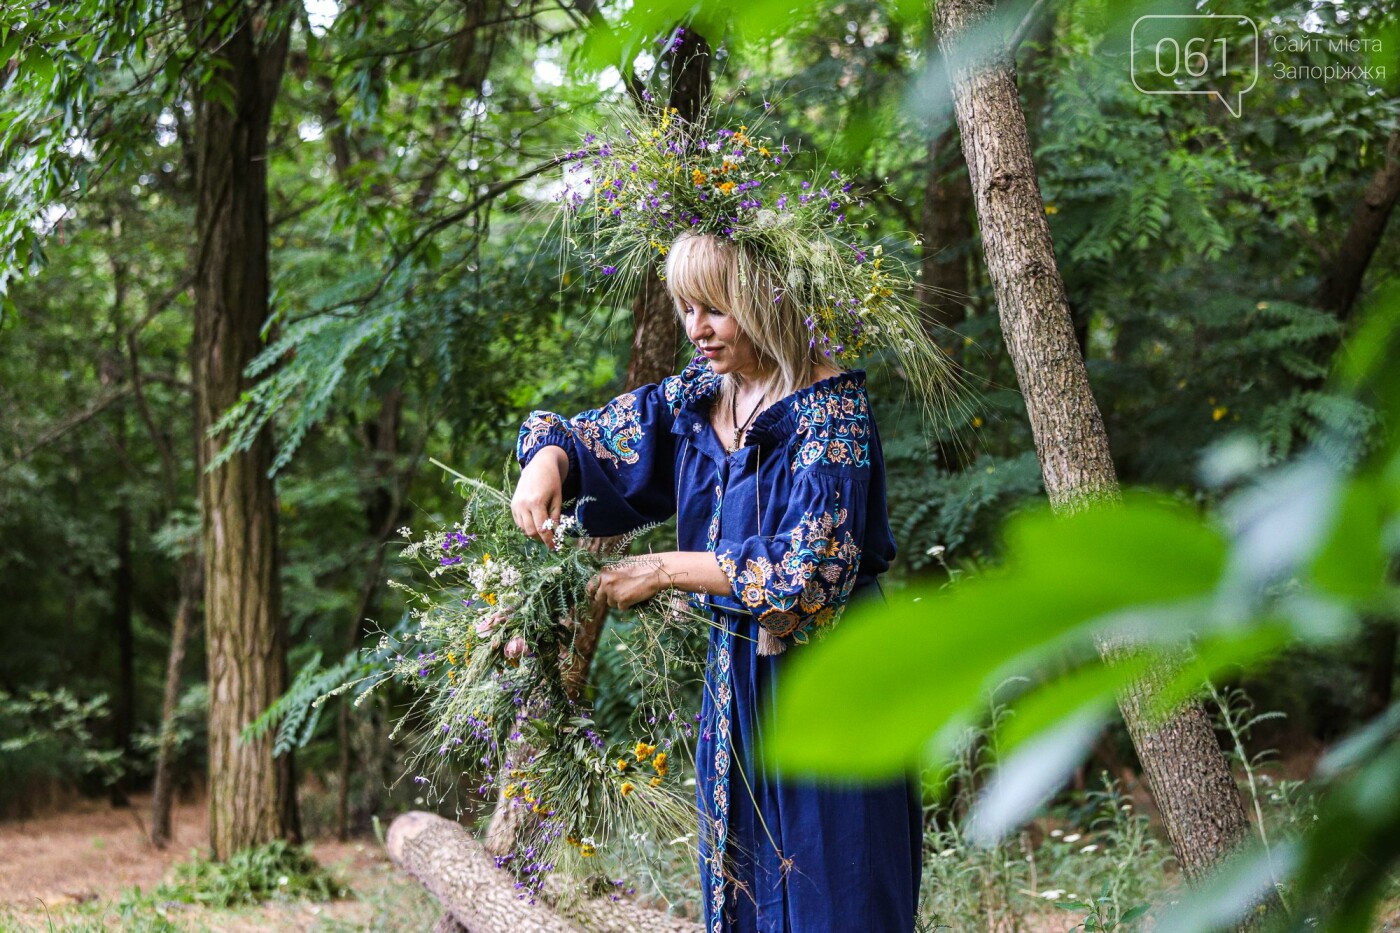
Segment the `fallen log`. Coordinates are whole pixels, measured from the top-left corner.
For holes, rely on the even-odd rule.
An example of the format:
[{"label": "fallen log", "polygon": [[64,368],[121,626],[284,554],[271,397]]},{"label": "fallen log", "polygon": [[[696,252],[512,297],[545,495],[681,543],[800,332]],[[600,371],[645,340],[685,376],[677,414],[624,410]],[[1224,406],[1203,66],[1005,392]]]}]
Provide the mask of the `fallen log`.
[{"label": "fallen log", "polygon": [[626,899],[612,900],[610,896],[564,898],[556,888],[548,883],[535,904],[520,898],[512,875],[496,867],[494,857],[460,824],[428,812],[412,811],[394,819],[387,834],[386,847],[393,862],[418,880],[440,901],[449,914],[438,922],[436,930],[449,931],[459,928],[472,933],[701,933],[701,925],[691,920],[669,916]]}]

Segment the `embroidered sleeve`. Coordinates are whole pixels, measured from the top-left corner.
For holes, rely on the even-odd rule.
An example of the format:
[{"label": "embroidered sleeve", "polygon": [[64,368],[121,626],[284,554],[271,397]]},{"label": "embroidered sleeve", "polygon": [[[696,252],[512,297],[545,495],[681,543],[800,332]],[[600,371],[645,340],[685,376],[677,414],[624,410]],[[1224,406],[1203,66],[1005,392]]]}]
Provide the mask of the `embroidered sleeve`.
[{"label": "embroidered sleeve", "polygon": [[521,427],[516,453],[523,468],[547,445],[564,448],[570,463],[564,491],[566,499],[581,499],[577,518],[591,536],[618,535],[669,517],[675,509],[673,407],[668,397],[670,378],[659,385],[650,385],[619,396],[602,407],[567,418],[548,411],[533,411]]},{"label": "embroidered sleeve", "polygon": [[861,561],[871,497],[873,423],[864,386],[854,379],[839,379],[803,397],[795,411],[797,429],[788,450],[788,463],[794,479],[777,534],[751,537],[741,542],[720,540],[716,548],[717,560],[729,579],[734,598],[750,610],[772,635],[804,641],[807,635],[835,621],[854,587]]},{"label": "embroidered sleeve", "polygon": [[775,536],[756,535],[741,542],[721,540],[716,547],[716,556],[738,602],[752,611],[761,625],[777,637],[797,636],[797,641],[805,641],[808,634],[835,621],[855,585],[864,533],[866,482],[850,477],[844,479],[809,470],[799,476],[781,524],[784,530]]}]

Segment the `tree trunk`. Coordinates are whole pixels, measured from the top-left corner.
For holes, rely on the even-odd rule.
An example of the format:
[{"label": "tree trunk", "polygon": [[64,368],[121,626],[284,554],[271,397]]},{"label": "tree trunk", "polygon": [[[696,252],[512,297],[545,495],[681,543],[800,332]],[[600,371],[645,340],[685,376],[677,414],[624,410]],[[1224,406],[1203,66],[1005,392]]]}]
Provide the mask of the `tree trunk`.
[{"label": "tree trunk", "polygon": [[[386,393],[376,420],[367,425],[366,445],[373,462],[373,485],[365,494],[365,516],[373,550],[370,565],[365,572],[358,600],[346,630],[345,650],[348,654],[359,646],[364,634],[364,620],[374,612],[380,590],[388,539],[400,520],[402,500],[397,473],[403,393],[394,387]],[[347,694],[339,703],[337,726],[339,746],[336,828],[338,839],[348,841],[352,822],[349,803],[352,756],[350,727],[351,699]]]},{"label": "tree trunk", "polygon": [[[1077,345],[1045,215],[1011,62],[999,40],[989,42],[986,27],[991,4],[985,0],[938,0],[934,22],[947,63],[989,270],[1000,310],[1002,328],[1025,401],[1049,498],[1056,511],[1067,512],[1119,495],[1102,416],[1090,390],[1085,366]],[[1241,796],[1200,701],[1193,701],[1167,722],[1152,724],[1143,715],[1148,701],[1160,687],[1160,670],[1120,697],[1120,706],[1177,857],[1188,879],[1196,880],[1232,852],[1250,831]],[[1109,660],[1121,646],[1099,645]]]},{"label": "tree trunk", "polygon": [[[242,848],[299,835],[291,757],[273,758],[274,735],[243,743],[240,731],[281,695],[286,685],[286,633],[281,611],[276,497],[269,471],[274,450],[270,430],[263,429],[245,452],[236,453],[220,467],[200,474],[209,693],[210,839],[214,857],[221,859]],[[217,56],[226,64],[214,81],[228,80],[229,108],[208,94],[197,101],[196,168],[195,388],[202,463],[212,463],[224,442],[206,432],[249,386],[243,370],[261,348],[260,330],[268,316],[267,133],[288,47],[287,3],[237,6],[231,33],[219,43]],[[194,43],[205,43],[203,31],[219,19],[202,3],[185,4]]]},{"label": "tree trunk", "polygon": [[[113,616],[113,628],[117,644],[118,680],[117,700],[114,712],[114,743],[128,761],[132,752],[131,744],[135,715],[135,683],[134,660],[132,536],[132,517],[130,503],[124,495],[118,509],[117,542],[117,562]],[[112,785],[110,796],[113,807],[126,807],[130,805],[124,777]],[[124,411],[118,411],[118,442],[124,449],[126,441],[126,416]]]},{"label": "tree trunk", "polygon": [[[387,835],[387,850],[394,863],[420,881],[447,908],[455,922],[470,933],[529,931],[533,933],[700,933],[701,925],[693,921],[670,917],[627,900],[612,901],[609,896],[564,900],[548,882],[538,904],[520,899],[514,887],[503,883],[493,857],[459,824],[430,813],[416,811],[402,815],[392,822]],[[455,930],[446,918],[438,923],[437,930]]]},{"label": "tree trunk", "polygon": [[174,721],[178,704],[184,659],[193,617],[197,607],[202,580],[198,556],[191,554],[182,558],[180,566],[179,597],[171,634],[171,643],[164,688],[161,723],[152,795],[151,843],[162,850],[172,838],[172,815],[174,792]]},{"label": "tree trunk", "polygon": [[950,123],[944,130],[931,138],[928,147],[928,171],[921,220],[922,244],[920,301],[932,338],[956,357],[962,348],[955,332],[967,316],[969,297],[968,259],[974,236],[970,218],[972,207],[971,189],[957,138],[956,124]]},{"label": "tree trunk", "polygon": [[1377,169],[1361,199],[1354,208],[1350,225],[1318,292],[1317,304],[1344,320],[1349,317],[1360,290],[1364,275],[1400,195],[1400,130],[1396,130],[1389,138],[1382,165]]}]

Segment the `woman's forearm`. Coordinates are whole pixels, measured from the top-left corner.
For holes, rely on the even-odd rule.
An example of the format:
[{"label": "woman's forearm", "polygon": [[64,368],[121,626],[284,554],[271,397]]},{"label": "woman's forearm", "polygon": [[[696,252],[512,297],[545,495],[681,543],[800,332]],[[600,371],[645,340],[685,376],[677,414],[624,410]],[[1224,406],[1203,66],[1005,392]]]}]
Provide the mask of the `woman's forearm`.
[{"label": "woman's forearm", "polygon": [[569,473],[569,458],[568,453],[563,447],[552,444],[541,449],[536,455],[536,459],[546,458],[555,465],[558,471],[561,486],[567,478]]},{"label": "woman's forearm", "polygon": [[708,551],[672,551],[654,555],[661,559],[660,574],[666,585],[685,592],[713,595],[729,595],[732,591],[729,579],[720,567],[713,553]]}]

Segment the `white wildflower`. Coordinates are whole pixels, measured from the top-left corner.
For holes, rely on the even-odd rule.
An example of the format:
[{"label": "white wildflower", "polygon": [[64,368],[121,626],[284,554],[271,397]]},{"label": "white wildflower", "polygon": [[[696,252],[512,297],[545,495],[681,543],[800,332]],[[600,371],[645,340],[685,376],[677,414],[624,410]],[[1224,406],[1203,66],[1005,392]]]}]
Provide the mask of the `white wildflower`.
[{"label": "white wildflower", "polygon": [[940,557],[946,550],[945,546],[940,544],[930,547],[926,552],[927,555],[933,557]]},{"label": "white wildflower", "polygon": [[1041,892],[1039,896],[1044,899],[1051,900],[1059,900],[1066,892],[1062,889],[1052,889]]},{"label": "white wildflower", "polygon": [[1071,834],[1064,837],[1063,841],[1067,843],[1072,843],[1077,841],[1082,838],[1082,834],[1076,832],[1076,833]]},{"label": "white wildflower", "polygon": [[412,536],[412,531],[408,526],[404,526],[399,528],[397,533],[405,539],[410,539]]},{"label": "white wildflower", "polygon": [[956,852],[956,848],[950,847],[939,852],[939,857],[948,857],[954,855]]},{"label": "white wildflower", "polygon": [[520,582],[522,576],[519,570],[510,565],[506,565],[500,572],[500,582],[505,587],[511,587]]},{"label": "white wildflower", "polygon": [[1064,835],[1063,830],[1059,829],[1053,829],[1050,834],[1053,837],[1060,837]]},{"label": "white wildflower", "polygon": [[1078,850],[1082,853],[1090,853],[1095,851],[1099,848],[1097,844],[1090,844],[1083,847]]}]

